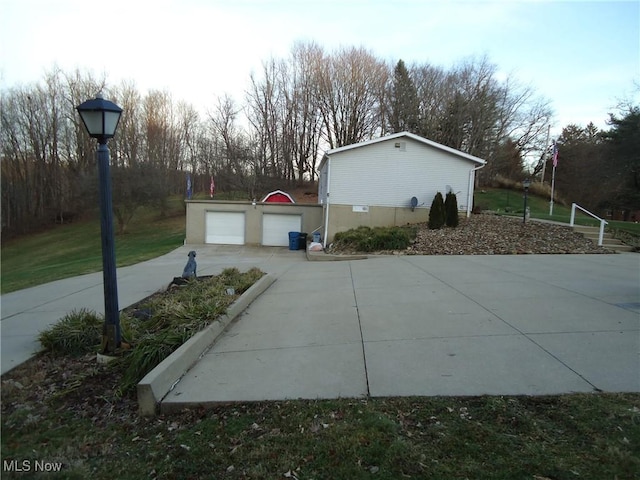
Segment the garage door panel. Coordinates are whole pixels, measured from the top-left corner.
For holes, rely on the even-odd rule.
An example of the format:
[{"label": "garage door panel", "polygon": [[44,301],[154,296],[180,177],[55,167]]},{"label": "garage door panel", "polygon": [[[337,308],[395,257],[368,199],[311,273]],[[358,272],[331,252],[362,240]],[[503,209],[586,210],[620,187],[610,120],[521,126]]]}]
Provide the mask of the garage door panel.
[{"label": "garage door panel", "polygon": [[210,244],[224,244],[243,245],[245,242],[245,216],[244,212],[206,212],[206,224],[205,243]]},{"label": "garage door panel", "polygon": [[302,224],[302,215],[278,214],[263,214],[262,237],[262,245],[267,246],[288,246],[289,242],[288,233],[292,231],[300,232]]}]

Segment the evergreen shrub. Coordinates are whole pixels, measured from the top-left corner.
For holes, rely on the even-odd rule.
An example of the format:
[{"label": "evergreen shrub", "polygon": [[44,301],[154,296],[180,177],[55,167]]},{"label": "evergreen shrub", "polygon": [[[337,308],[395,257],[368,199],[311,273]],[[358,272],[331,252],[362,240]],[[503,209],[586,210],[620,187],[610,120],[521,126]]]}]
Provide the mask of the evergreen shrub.
[{"label": "evergreen shrub", "polygon": [[442,194],[438,191],[432,202],[431,207],[429,212],[428,229],[438,229],[442,228],[445,224],[445,213],[444,200]]},{"label": "evergreen shrub", "polygon": [[445,220],[446,226],[454,228],[458,226],[459,222],[458,211],[457,196],[453,192],[449,192],[446,196],[444,204],[445,214]]}]

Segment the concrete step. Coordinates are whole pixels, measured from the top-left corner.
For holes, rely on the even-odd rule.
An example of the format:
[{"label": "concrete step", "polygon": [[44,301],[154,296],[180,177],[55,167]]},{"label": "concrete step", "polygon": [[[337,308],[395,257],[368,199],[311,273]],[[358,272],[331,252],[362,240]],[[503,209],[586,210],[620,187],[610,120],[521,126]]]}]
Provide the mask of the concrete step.
[{"label": "concrete step", "polygon": [[600,227],[588,226],[578,225],[574,225],[573,228],[574,231],[580,233],[594,233],[598,234],[600,229],[598,228]]},{"label": "concrete step", "polygon": [[606,249],[611,250],[617,252],[632,252],[634,251],[634,247],[625,244],[620,242],[621,243],[615,244],[611,244],[603,243],[602,247]]},{"label": "concrete step", "polygon": [[[599,232],[594,232],[596,233],[582,233],[583,236],[592,240],[598,241],[599,237]],[[615,240],[613,236],[609,233],[604,233],[603,237],[603,241],[611,240]]]},{"label": "concrete step", "polygon": [[[634,250],[632,246],[626,244],[615,238],[608,232],[604,232],[603,239],[603,243],[602,247],[611,250],[618,252],[630,252]],[[597,244],[599,240],[599,227],[592,227],[588,226],[574,225],[573,230],[578,233],[580,233],[586,238]]]}]

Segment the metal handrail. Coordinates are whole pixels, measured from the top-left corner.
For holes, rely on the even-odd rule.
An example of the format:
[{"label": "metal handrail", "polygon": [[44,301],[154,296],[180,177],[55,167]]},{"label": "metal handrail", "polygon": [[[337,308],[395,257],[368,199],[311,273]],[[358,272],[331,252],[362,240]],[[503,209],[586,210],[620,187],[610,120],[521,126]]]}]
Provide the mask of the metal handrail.
[{"label": "metal handrail", "polygon": [[571,215],[570,222],[570,226],[574,227],[575,213],[576,208],[580,209],[580,210],[594,218],[600,221],[600,226],[599,235],[598,246],[602,246],[603,244],[604,229],[604,225],[608,224],[608,222],[592,213],[580,206],[575,203],[572,203]]}]

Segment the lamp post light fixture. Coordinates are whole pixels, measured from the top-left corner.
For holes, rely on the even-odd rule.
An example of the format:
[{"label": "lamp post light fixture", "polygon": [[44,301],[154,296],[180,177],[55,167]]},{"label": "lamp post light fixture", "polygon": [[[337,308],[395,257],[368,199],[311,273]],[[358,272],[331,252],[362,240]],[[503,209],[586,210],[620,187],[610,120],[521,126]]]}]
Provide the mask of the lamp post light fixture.
[{"label": "lamp post light fixture", "polygon": [[102,252],[104,297],[105,307],[105,321],[103,335],[103,353],[114,353],[121,344],[121,336],[118,301],[112,204],[111,180],[110,171],[110,153],[106,142],[114,136],[123,110],[114,103],[103,99],[100,94],[94,99],[86,101],[76,108],[90,137],[98,139],[97,158],[99,182]]},{"label": "lamp post light fixture", "polygon": [[524,192],[524,205],[523,220],[523,224],[527,223],[526,222],[527,216],[527,206],[528,194],[528,190],[531,184],[530,178],[526,178],[523,182]]}]

